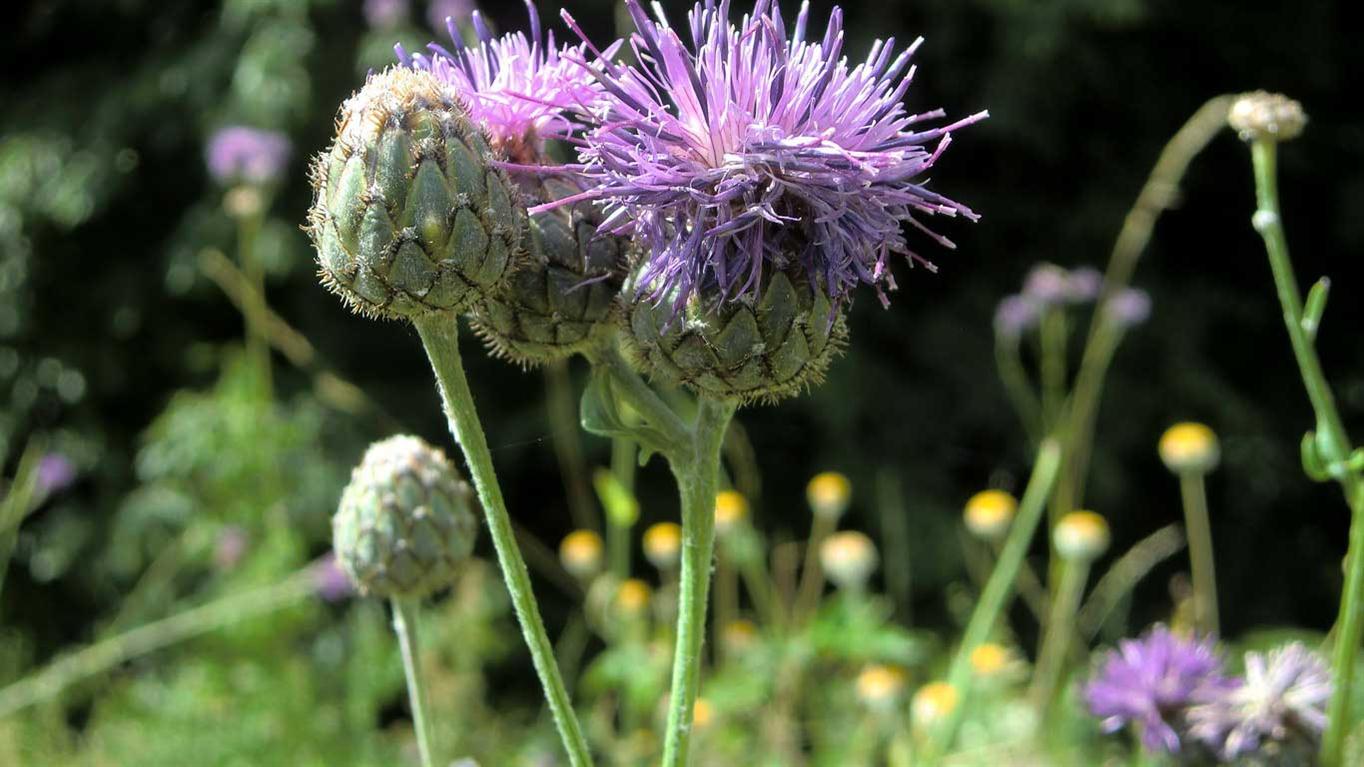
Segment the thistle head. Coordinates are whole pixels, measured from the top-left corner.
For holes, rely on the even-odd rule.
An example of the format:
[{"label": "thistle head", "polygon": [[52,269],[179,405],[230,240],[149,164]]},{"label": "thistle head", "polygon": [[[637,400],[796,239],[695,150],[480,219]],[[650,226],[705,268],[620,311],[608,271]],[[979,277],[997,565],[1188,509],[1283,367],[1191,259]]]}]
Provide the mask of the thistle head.
[{"label": "thistle head", "polygon": [[1295,642],[1264,653],[1251,651],[1245,654],[1245,674],[1228,687],[1214,689],[1206,701],[1190,709],[1191,734],[1214,748],[1221,757],[1229,761],[1257,752],[1282,754],[1286,765],[1296,758],[1306,763],[1314,753],[1327,721],[1326,708],[1333,686],[1330,668],[1322,658],[1301,643]]},{"label": "thistle head", "polygon": [[488,143],[471,122],[457,95],[430,73],[400,66],[370,76],[365,86],[342,105],[335,141],[313,164],[314,201],[307,226],[315,246],[323,282],[355,311],[371,316],[410,318],[434,312],[461,312],[502,287],[523,251],[527,217],[514,187],[502,171],[490,165]]},{"label": "thistle head", "polygon": [[292,152],[291,142],[285,134],[241,125],[223,127],[213,134],[207,145],[206,162],[210,173],[218,183],[262,185],[272,183],[279,178]]},{"label": "thistle head", "polygon": [[470,491],[443,453],[414,436],[396,436],[372,445],[352,474],[333,520],[334,548],[340,565],[360,593],[382,597],[422,597],[452,584],[459,565],[471,555],[477,532]]},{"label": "thistle head", "polygon": [[1201,423],[1193,422],[1181,422],[1172,426],[1163,433],[1159,441],[1158,450],[1161,460],[1171,472],[1179,475],[1186,474],[1204,475],[1215,469],[1220,460],[1220,447],[1216,435],[1211,428]]}]

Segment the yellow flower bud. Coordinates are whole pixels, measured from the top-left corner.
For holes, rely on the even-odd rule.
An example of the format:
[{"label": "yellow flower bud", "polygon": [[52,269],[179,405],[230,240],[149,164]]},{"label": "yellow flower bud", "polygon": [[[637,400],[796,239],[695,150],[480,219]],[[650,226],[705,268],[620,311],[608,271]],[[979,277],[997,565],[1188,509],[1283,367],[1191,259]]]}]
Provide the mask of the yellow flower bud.
[{"label": "yellow flower bud", "polygon": [[751,621],[744,619],[737,619],[730,622],[723,627],[721,634],[721,641],[727,652],[737,655],[752,649],[756,644],[758,639],[758,631],[756,625]]},{"label": "yellow flower bud", "polygon": [[745,520],[749,512],[748,502],[742,494],[733,490],[725,490],[717,494],[715,506],[715,522],[717,534],[724,535],[734,529]]},{"label": "yellow flower bud", "polygon": [[638,617],[644,614],[648,608],[652,595],[652,588],[642,580],[632,578],[621,582],[615,594],[614,605],[619,614],[628,617]]},{"label": "yellow flower bud", "polygon": [[978,646],[971,652],[969,660],[974,673],[981,677],[991,677],[996,675],[1012,662],[1012,653],[1001,645],[987,642]]},{"label": "yellow flower bud", "polygon": [[827,578],[840,588],[857,590],[863,588],[878,564],[879,559],[874,543],[865,535],[856,531],[843,531],[832,534],[821,543],[819,553],[820,563]]},{"label": "yellow flower bud", "polygon": [[560,542],[559,555],[561,563],[570,574],[581,580],[588,580],[601,570],[603,559],[603,543],[601,538],[596,532],[584,529],[571,532]]},{"label": "yellow flower bud", "polygon": [[880,664],[872,664],[865,667],[858,676],[855,683],[858,700],[864,705],[873,710],[884,711],[894,708],[899,702],[904,692],[905,680],[905,673],[897,667]]},{"label": "yellow flower bud", "polygon": [[851,497],[851,482],[845,475],[837,472],[822,472],[811,479],[807,486],[807,500],[814,514],[820,516],[838,518],[848,509]]},{"label": "yellow flower bud", "polygon": [[939,681],[926,684],[915,693],[911,705],[911,717],[915,726],[921,728],[931,728],[942,722],[957,707],[959,696],[957,690],[951,684]]},{"label": "yellow flower bud", "polygon": [[680,551],[682,531],[678,524],[671,522],[661,522],[651,526],[644,532],[642,545],[645,556],[653,566],[661,570],[672,570],[678,565]]},{"label": "yellow flower bud", "polygon": [[1220,458],[1220,447],[1215,433],[1206,425],[1193,422],[1182,422],[1168,428],[1160,439],[1158,448],[1161,459],[1170,470],[1177,474],[1189,473],[1206,474],[1216,468]]},{"label": "yellow flower bud", "polygon": [[966,503],[963,514],[965,525],[970,533],[984,540],[1000,540],[1007,532],[1017,511],[1017,500],[1010,494],[1001,490],[986,490],[973,495]]},{"label": "yellow flower bud", "polygon": [[709,727],[714,720],[715,715],[714,708],[710,702],[704,698],[699,697],[694,701],[692,722],[694,730],[700,731]]},{"label": "yellow flower bud", "polygon": [[1266,139],[1273,141],[1287,141],[1301,134],[1308,120],[1300,103],[1281,94],[1259,91],[1244,94],[1237,98],[1229,110],[1228,122],[1243,141]]},{"label": "yellow flower bud", "polygon": [[1096,559],[1106,551],[1110,542],[1110,536],[1108,524],[1102,516],[1092,511],[1073,511],[1061,517],[1053,533],[1053,539],[1056,550],[1063,558],[1067,559],[1087,562]]}]

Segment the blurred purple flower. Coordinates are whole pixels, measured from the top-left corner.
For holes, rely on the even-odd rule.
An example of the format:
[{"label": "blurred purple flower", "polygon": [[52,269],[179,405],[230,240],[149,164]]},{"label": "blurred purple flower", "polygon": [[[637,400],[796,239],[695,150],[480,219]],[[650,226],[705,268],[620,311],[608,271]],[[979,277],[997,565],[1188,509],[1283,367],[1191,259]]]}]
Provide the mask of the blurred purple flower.
[{"label": "blurred purple flower", "polygon": [[330,552],[317,560],[312,566],[316,592],[324,601],[335,602],[350,597],[354,592],[354,587],[349,578],[336,560],[334,554]]},{"label": "blurred purple flower", "polygon": [[1049,263],[1039,263],[1032,267],[1024,281],[1023,294],[1045,307],[1065,302],[1070,299],[1070,274],[1062,267]]},{"label": "blurred purple flower", "polygon": [[996,309],[994,320],[995,331],[998,336],[1008,339],[1017,339],[1022,333],[1036,325],[1040,316],[1040,308],[1037,301],[1023,294],[1012,294],[1001,300]]},{"label": "blurred purple flower", "polygon": [[239,526],[231,525],[221,530],[215,543],[213,556],[215,565],[222,571],[229,571],[235,569],[247,552],[250,540],[245,530]]},{"label": "blurred purple flower", "polygon": [[[978,217],[968,208],[926,188],[923,177],[950,143],[950,132],[984,119],[984,112],[941,127],[920,129],[925,122],[943,117],[941,110],[909,115],[902,104],[913,70],[907,65],[920,40],[896,55],[894,41],[875,42],[866,60],[850,68],[843,51],[842,9],[834,8],[822,40],[807,41],[808,7],[802,6],[791,31],[773,0],[761,0],[737,27],[729,21],[730,0],[707,0],[694,6],[682,36],[662,20],[651,20],[637,0],[625,0],[636,30],[630,41],[640,68],[620,66],[594,47],[596,71],[609,99],[594,115],[576,166],[588,190],[554,204],[597,199],[607,214],[602,233],[637,235],[649,251],[639,278],[640,290],[678,309],[703,287],[723,301],[758,292],[763,271],[798,263],[840,304],[861,283],[873,284],[884,304],[884,289],[896,287],[887,265],[893,253],[927,264],[911,251],[901,228],[905,222],[950,248],[951,242],[927,229],[921,218],[934,215]],[[586,41],[578,24],[564,11],[565,22]]]},{"label": "blurred purple flower", "polygon": [[60,491],[70,486],[76,479],[77,471],[73,462],[64,455],[57,453],[48,453],[39,459],[35,475],[36,490],[39,496],[47,496]]},{"label": "blurred purple flower", "polygon": [[1066,299],[1075,303],[1083,303],[1095,301],[1099,296],[1102,290],[1104,279],[1102,273],[1093,267],[1085,266],[1070,271],[1067,276],[1066,287]]},{"label": "blurred purple flower", "polygon": [[1112,296],[1103,309],[1120,327],[1129,328],[1142,323],[1148,319],[1151,311],[1151,297],[1143,290],[1135,288],[1125,288]]},{"label": "blurred purple flower", "polygon": [[561,50],[556,47],[553,32],[543,36],[534,1],[526,0],[531,30],[529,38],[519,31],[495,39],[478,11],[472,13],[472,22],[480,42],[476,47],[465,47],[453,18],[448,29],[453,51],[432,42],[427,53],[408,54],[399,43],[394,50],[403,65],[430,71],[458,92],[473,118],[487,131],[495,149],[512,162],[540,165],[544,138],[565,138],[578,126],[564,114],[569,110],[585,110],[599,98],[600,89],[591,70],[581,63],[582,47]]},{"label": "blurred purple flower", "polygon": [[207,150],[207,165],[212,176],[221,183],[247,182],[257,184],[269,183],[277,179],[284,169],[292,150],[290,140],[281,133],[237,125],[220,129],[210,139]]},{"label": "blurred purple flower", "polygon": [[407,20],[410,10],[409,0],[365,0],[363,8],[364,16],[369,26],[376,29],[387,29],[398,26]]},{"label": "blurred purple flower", "polygon": [[1175,635],[1159,624],[1139,639],[1121,641],[1117,650],[1106,653],[1095,674],[1084,687],[1084,696],[1091,713],[1100,718],[1104,731],[1114,732],[1128,725],[1137,725],[1143,746],[1150,751],[1174,753],[1180,750],[1188,707],[1197,700],[1231,686],[1221,671],[1222,665],[1212,640],[1186,639]]},{"label": "blurred purple flower", "polygon": [[1301,643],[1295,642],[1267,653],[1249,652],[1245,654],[1245,674],[1232,689],[1226,690],[1190,710],[1191,734],[1213,747],[1224,758],[1230,760],[1259,750],[1265,740],[1282,743],[1296,737],[1315,745],[1326,725],[1326,706],[1332,691],[1331,673],[1325,662]]},{"label": "blurred purple flower", "polygon": [[476,10],[476,3],[472,0],[431,0],[428,8],[427,19],[431,29],[439,32],[448,29],[447,20],[452,20],[457,24],[468,20]]}]

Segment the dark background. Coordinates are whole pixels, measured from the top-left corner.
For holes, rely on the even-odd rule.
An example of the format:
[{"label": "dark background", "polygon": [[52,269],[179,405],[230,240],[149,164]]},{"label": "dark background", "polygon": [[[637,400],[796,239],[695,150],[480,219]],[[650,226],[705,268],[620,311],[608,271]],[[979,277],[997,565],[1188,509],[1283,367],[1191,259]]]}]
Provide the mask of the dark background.
[{"label": "dark background", "polygon": [[[773,533],[804,534],[803,480],[816,471],[836,467],[852,476],[858,497],[848,525],[876,530],[873,479],[885,469],[900,477],[911,516],[912,550],[883,552],[914,563],[916,614],[941,625],[945,584],[961,577],[954,527],[964,498],[993,481],[1020,490],[1030,455],[993,371],[993,308],[1038,261],[1103,267],[1121,221],[1164,142],[1209,96],[1264,87],[1297,97],[1312,117],[1306,134],[1281,152],[1283,212],[1301,281],[1330,274],[1335,290],[1318,343],[1348,425],[1364,433],[1364,269],[1364,118],[1359,99],[1364,60],[1344,2],[1117,0],[853,0],[845,3],[850,56],[861,57],[875,36],[926,37],[908,100],[914,111],[942,106],[954,117],[989,108],[992,118],[961,133],[933,174],[935,187],[984,214],[981,223],[942,222],[958,251],[922,248],[940,271],[897,269],[900,290],[887,311],[866,293],[852,310],[853,344],[825,384],[800,400],[740,412],[765,477],[758,524]],[[31,547],[21,546],[0,611],[34,634],[41,655],[86,636],[91,624],[117,607],[122,580],[104,577],[106,535],[140,480],[134,461],[148,425],[179,390],[208,388],[217,376],[216,351],[240,339],[240,317],[211,283],[194,273],[194,253],[209,245],[231,252],[234,230],[220,211],[221,192],[204,171],[203,143],[225,121],[288,130],[297,148],[268,225],[272,306],[308,335],[335,368],[377,398],[406,428],[444,445],[448,440],[419,343],[409,327],[351,316],[315,282],[302,222],[310,199],[304,161],[328,143],[335,109],[392,41],[367,31],[358,2],[69,2],[12,3],[0,37],[0,350],[19,362],[0,381],[0,419],[8,472],[28,435],[52,434],[83,470],[76,488],[39,511],[24,529],[32,537],[72,531],[62,567],[33,571]],[[1335,487],[1309,483],[1298,465],[1297,442],[1312,420],[1283,329],[1263,251],[1248,222],[1253,206],[1248,153],[1228,131],[1193,163],[1178,206],[1163,217],[1133,281],[1153,295],[1153,315],[1120,349],[1100,413],[1090,504],[1113,522],[1117,551],[1181,515],[1177,487],[1155,456],[1160,431],[1177,419],[1203,419],[1220,433],[1226,459],[1209,484],[1226,634],[1288,623],[1324,630],[1334,618],[1348,515]],[[549,543],[570,529],[544,417],[544,378],[476,353],[470,338],[466,358],[513,513]],[[314,459],[347,467],[379,432],[375,425],[335,416]],[[1139,591],[1134,625],[1168,614],[1167,581],[1183,567],[1180,559],[1158,570]],[[675,515],[666,474],[657,461],[643,474],[645,520]],[[566,3],[597,42],[611,39],[609,3],[571,0]],[[80,392],[45,385],[45,359],[80,375]],[[484,3],[502,30],[523,25],[521,3]],[[307,380],[281,364],[276,373],[284,401],[307,389]],[[302,510],[303,523],[325,531],[326,503]],[[593,464],[607,462],[605,442],[583,436]],[[831,3],[816,0],[813,15],[823,23]],[[677,23],[687,4],[665,2]],[[548,24],[558,3],[541,3]]]}]

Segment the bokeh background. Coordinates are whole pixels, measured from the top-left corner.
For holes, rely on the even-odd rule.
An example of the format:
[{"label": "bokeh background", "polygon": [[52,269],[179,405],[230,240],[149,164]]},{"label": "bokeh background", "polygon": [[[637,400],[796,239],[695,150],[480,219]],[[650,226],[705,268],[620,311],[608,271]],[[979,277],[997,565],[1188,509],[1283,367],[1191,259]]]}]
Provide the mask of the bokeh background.
[{"label": "bokeh background", "polygon": [[[305,163],[328,143],[337,106],[401,39],[412,49],[432,38],[428,3],[413,0],[407,15],[373,25],[357,0],[232,0],[204,2],[49,0],[9,4],[0,33],[0,448],[7,475],[36,436],[74,465],[75,479],[23,524],[0,602],[0,673],[7,677],[127,622],[153,617],[215,577],[209,541],[191,545],[172,576],[130,608],[123,598],[188,530],[243,529],[255,551],[277,546],[273,567],[325,553],[328,519],[349,470],[368,442],[398,429],[449,442],[420,344],[409,327],[351,316],[317,284],[303,223],[310,196]],[[941,106],[954,117],[989,108],[990,119],[961,133],[934,172],[934,186],[983,213],[981,223],[943,222],[958,251],[922,248],[939,270],[896,268],[900,288],[887,310],[866,294],[852,310],[852,345],[823,386],[795,401],[740,412],[762,480],[756,522],[776,538],[805,535],[804,478],[834,468],[854,479],[853,525],[874,532],[888,560],[907,561],[914,581],[901,610],[923,626],[952,627],[954,583],[963,579],[957,525],[963,499],[989,483],[1021,490],[1030,450],[994,371],[992,313],[1037,261],[1104,267],[1115,235],[1163,143],[1209,96],[1264,87],[1299,98],[1312,118],[1306,134],[1281,152],[1285,222],[1303,283],[1329,273],[1335,288],[1318,343],[1348,424],[1364,429],[1364,114],[1358,97],[1364,62],[1345,3],[1327,0],[847,0],[848,51],[859,57],[877,36],[926,37],[908,100],[914,111]],[[1153,296],[1153,314],[1119,350],[1100,415],[1089,503],[1112,521],[1117,551],[1181,515],[1176,484],[1158,461],[1154,444],[1167,424],[1191,417],[1219,431],[1226,459],[1209,484],[1225,633],[1288,625],[1325,630],[1335,615],[1347,518],[1337,490],[1303,478],[1296,445],[1312,421],[1283,330],[1261,244],[1248,224],[1253,202],[1247,153],[1229,130],[1192,164],[1176,207],[1163,217],[1133,282]],[[206,140],[218,127],[238,123],[287,132],[295,149],[257,240],[272,307],[316,347],[316,367],[303,371],[276,357],[274,410],[245,406],[231,371],[242,341],[241,316],[203,269],[206,250],[233,254],[238,232],[204,163]],[[553,443],[546,377],[477,354],[470,336],[465,356],[513,513],[529,532],[551,545],[573,526]],[[1180,557],[1145,581],[1132,605],[1133,626],[1165,615]],[[317,392],[318,365],[357,385],[376,408],[346,413]],[[656,461],[641,476],[645,521],[676,515],[666,470]],[[877,481],[900,488],[910,535],[887,547]],[[613,9],[607,0],[563,0],[596,41],[612,38]],[[520,2],[482,3],[499,30],[523,26]],[[607,442],[572,434],[590,468],[609,462]],[[553,585],[538,583],[552,625],[564,611]],[[832,3],[812,0],[812,14],[823,22]],[[689,4],[667,0],[676,20]],[[547,24],[559,3],[541,2]]]}]

